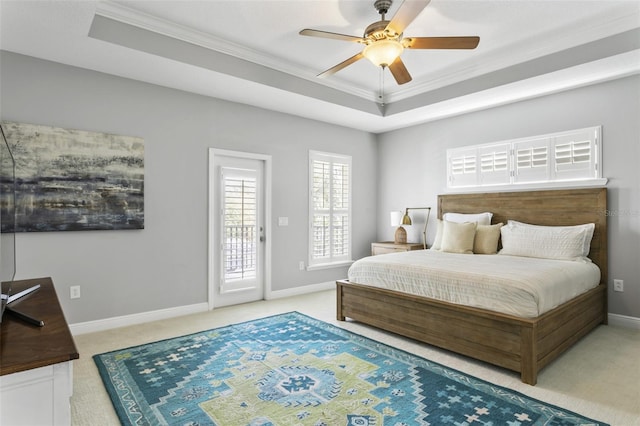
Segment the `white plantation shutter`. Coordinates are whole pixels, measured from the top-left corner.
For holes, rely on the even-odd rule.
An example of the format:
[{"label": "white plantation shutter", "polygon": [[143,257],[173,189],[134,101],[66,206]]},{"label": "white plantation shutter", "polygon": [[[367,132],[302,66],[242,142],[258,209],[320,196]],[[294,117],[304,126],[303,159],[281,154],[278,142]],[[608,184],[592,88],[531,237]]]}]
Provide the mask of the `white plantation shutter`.
[{"label": "white plantation shutter", "polygon": [[513,142],[514,162],[514,183],[535,182],[544,182],[550,179],[549,169],[550,161],[549,162],[550,154],[549,152],[550,138],[537,138],[535,139]]},{"label": "white plantation shutter", "polygon": [[500,144],[498,145],[489,145],[478,148],[478,156],[480,159],[480,172],[479,181],[481,185],[485,185],[508,184],[510,180],[510,144]]},{"label": "white plantation shutter", "polygon": [[496,143],[452,149],[447,151],[447,180],[449,188],[464,187],[478,187],[494,185],[544,184],[596,180],[602,178],[600,162],[602,149],[601,138],[601,126],[581,129]]},{"label": "white plantation shutter", "polygon": [[256,278],[257,241],[258,235],[256,231],[257,221],[257,214],[256,181],[255,171],[224,167],[221,172],[223,189],[222,208],[222,222],[224,239],[222,246],[223,263],[224,267],[223,282],[228,283],[234,280]]},{"label": "white plantation shutter", "polygon": [[553,143],[554,149],[554,166],[552,170],[556,180],[564,180],[579,179],[586,176],[594,178],[597,177],[596,162],[597,158],[596,151],[596,143],[599,138],[599,133],[589,129],[585,129],[556,137]]},{"label": "white plantation shutter", "polygon": [[492,144],[449,150],[447,151],[448,161],[448,181],[450,187],[466,187],[482,185],[508,184],[510,177],[510,144],[500,143],[502,144]]},{"label": "white plantation shutter", "polygon": [[351,260],[351,157],[333,154],[310,151],[310,233],[309,266],[321,265],[345,262]]},{"label": "white plantation shutter", "polygon": [[447,150],[448,168],[448,178],[449,186],[454,187],[462,187],[475,185],[478,181],[477,172],[477,149],[471,149]]}]

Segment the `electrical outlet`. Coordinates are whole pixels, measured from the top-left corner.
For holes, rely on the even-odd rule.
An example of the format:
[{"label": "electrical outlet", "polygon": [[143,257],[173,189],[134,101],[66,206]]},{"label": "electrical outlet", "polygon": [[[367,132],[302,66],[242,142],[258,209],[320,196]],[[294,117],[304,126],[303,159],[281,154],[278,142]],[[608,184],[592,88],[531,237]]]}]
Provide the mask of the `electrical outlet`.
[{"label": "electrical outlet", "polygon": [[81,297],[81,295],[80,286],[71,286],[70,289],[70,299],[77,299]]},{"label": "electrical outlet", "polygon": [[624,281],[620,279],[614,279],[614,291],[619,292],[623,292],[624,290]]},{"label": "electrical outlet", "polygon": [[299,264],[299,270],[302,271],[305,269],[305,263],[304,261],[300,261]]}]

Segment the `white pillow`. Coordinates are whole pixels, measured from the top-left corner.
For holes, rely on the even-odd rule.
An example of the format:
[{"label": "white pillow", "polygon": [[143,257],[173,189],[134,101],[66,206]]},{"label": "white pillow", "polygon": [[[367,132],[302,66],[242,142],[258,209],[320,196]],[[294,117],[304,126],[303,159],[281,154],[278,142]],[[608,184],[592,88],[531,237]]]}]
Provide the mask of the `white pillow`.
[{"label": "white pillow", "polygon": [[460,223],[471,222],[475,222],[479,225],[490,225],[492,218],[492,213],[488,212],[473,214],[446,212],[443,216],[443,220],[453,222]]},{"label": "white pillow", "polygon": [[500,223],[495,225],[478,225],[476,231],[473,248],[473,254],[497,254],[498,244],[500,236],[500,230],[504,223]]},{"label": "white pillow", "polygon": [[474,222],[459,223],[447,221],[443,221],[442,245],[441,250],[444,252],[457,253],[472,254],[473,252],[475,235],[477,224]]},{"label": "white pillow", "polygon": [[501,228],[502,246],[501,254],[519,256],[565,260],[586,260],[589,253],[591,241],[595,227],[594,223],[572,226],[540,226],[509,220],[507,224]]},{"label": "white pillow", "polygon": [[590,251],[590,245],[593,235],[595,228],[595,224],[591,223],[579,225],[569,226],[546,226],[534,225],[516,221],[510,219],[507,223],[511,223],[517,226],[534,228],[539,230],[547,228],[552,230],[556,232],[564,231],[565,232],[573,232],[577,234],[584,229],[585,232],[581,256],[587,257]]},{"label": "white pillow", "polygon": [[437,229],[435,238],[434,242],[431,247],[432,250],[437,250],[437,251],[441,250],[442,239],[443,231],[443,222],[441,219],[437,219]]}]

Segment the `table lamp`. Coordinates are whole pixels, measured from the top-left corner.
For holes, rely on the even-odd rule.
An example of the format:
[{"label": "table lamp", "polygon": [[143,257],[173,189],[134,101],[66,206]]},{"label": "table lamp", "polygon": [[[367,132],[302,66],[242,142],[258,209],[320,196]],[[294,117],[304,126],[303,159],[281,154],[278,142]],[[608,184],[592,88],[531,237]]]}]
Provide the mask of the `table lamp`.
[{"label": "table lamp", "polygon": [[402,211],[391,211],[390,216],[391,226],[397,226],[394,237],[394,244],[403,244],[407,242],[407,234],[405,229],[401,225],[402,215]]},{"label": "table lamp", "polygon": [[[406,225],[412,225],[412,221],[408,213],[410,209],[411,210],[427,210],[427,211],[423,233],[423,246],[426,250],[426,238],[427,226],[429,218],[431,207],[420,207],[418,208],[406,208],[404,216],[403,215],[401,224]],[[405,243],[406,241],[406,231],[405,233]]]}]

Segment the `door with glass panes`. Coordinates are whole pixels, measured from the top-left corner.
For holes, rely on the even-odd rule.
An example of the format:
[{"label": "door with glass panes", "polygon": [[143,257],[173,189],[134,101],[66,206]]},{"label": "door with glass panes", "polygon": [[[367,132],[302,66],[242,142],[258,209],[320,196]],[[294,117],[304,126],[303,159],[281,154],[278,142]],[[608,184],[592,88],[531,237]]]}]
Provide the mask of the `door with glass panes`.
[{"label": "door with glass panes", "polygon": [[213,216],[213,225],[217,231],[213,233],[215,240],[213,244],[213,267],[214,307],[229,305],[264,299],[264,216],[263,183],[264,165],[262,160],[221,155],[216,155],[214,159],[215,178],[213,183],[216,189],[214,193],[216,210]]}]

